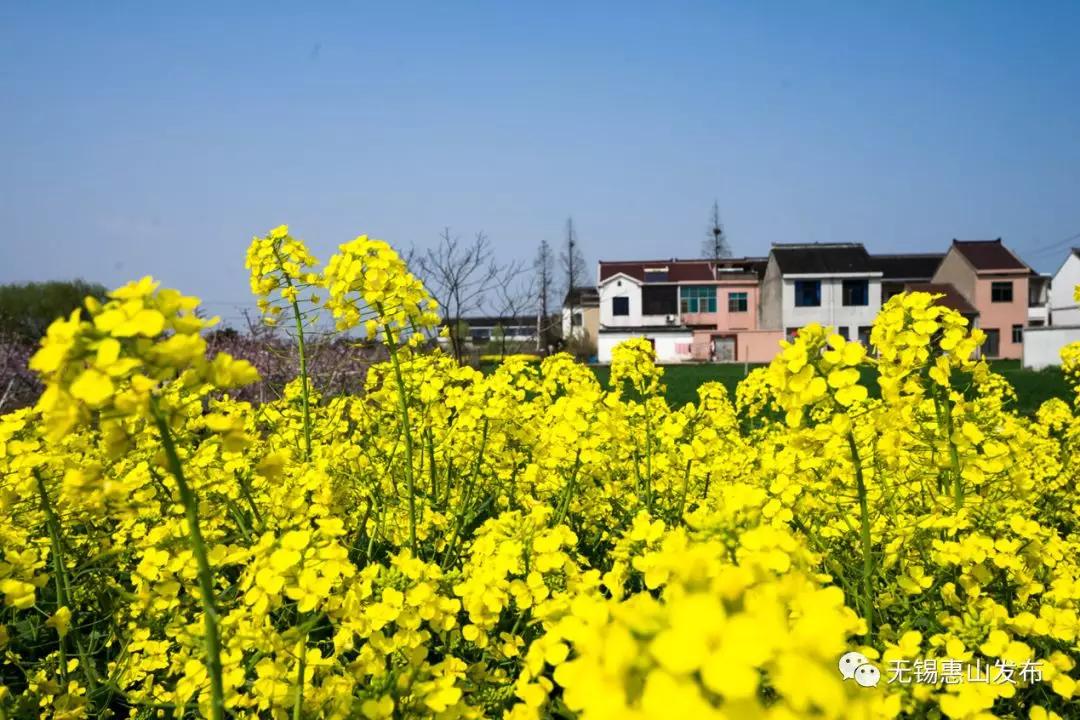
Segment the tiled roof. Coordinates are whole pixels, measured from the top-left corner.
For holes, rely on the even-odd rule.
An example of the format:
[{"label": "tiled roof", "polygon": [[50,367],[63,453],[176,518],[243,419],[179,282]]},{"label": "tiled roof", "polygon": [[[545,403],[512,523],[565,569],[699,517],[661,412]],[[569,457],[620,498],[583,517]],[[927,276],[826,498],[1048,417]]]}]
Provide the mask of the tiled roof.
[{"label": "tiled roof", "polygon": [[772,254],[776,259],[782,273],[786,274],[869,273],[877,271],[864,245],[855,243],[816,243],[812,244],[773,244]]},{"label": "tiled roof", "polygon": [[768,263],[768,257],[757,259],[757,258],[749,260],[748,265],[759,277],[763,277]]},{"label": "tiled roof", "polygon": [[[743,258],[724,258],[717,261],[705,260],[683,260],[679,259],[632,261],[600,261],[600,278],[601,282],[617,274],[622,273],[645,283],[645,268],[651,269],[668,268],[667,283],[690,282],[707,282],[716,280],[718,274],[715,268],[732,268],[761,277],[764,273],[764,269],[767,264],[767,258],[745,257]],[[721,277],[730,277],[732,270],[721,270]]]},{"label": "tiled roof", "polygon": [[927,292],[933,294],[941,294],[945,296],[938,299],[936,303],[957,311],[964,315],[977,315],[978,312],[951,283],[906,283],[904,291],[913,292]]},{"label": "tiled roof", "polygon": [[882,272],[884,280],[928,281],[932,278],[944,256],[941,252],[940,253],[887,254],[872,255],[872,261],[876,268]]},{"label": "tiled roof", "polygon": [[596,287],[575,287],[569,291],[564,299],[564,307],[571,304],[586,307],[599,305],[599,295]]},{"label": "tiled roof", "polygon": [[645,268],[668,268],[668,278],[665,282],[679,282],[708,281],[714,279],[713,270],[709,262],[705,260],[659,260],[655,261],[636,261],[618,262],[600,261],[600,282],[617,274],[622,273],[645,283]]},{"label": "tiled roof", "polygon": [[[747,273],[752,273],[758,276],[759,278],[763,276],[768,263],[768,257],[743,257],[741,258],[724,258],[719,260],[715,263],[718,269],[718,277],[722,271],[726,274],[736,270],[740,270]],[[730,268],[731,270],[724,271],[723,268]]]},{"label": "tiled roof", "polygon": [[965,257],[976,270],[1025,270],[1029,267],[1003,245],[1002,240],[999,238],[991,241],[969,241],[953,240],[953,247]]}]

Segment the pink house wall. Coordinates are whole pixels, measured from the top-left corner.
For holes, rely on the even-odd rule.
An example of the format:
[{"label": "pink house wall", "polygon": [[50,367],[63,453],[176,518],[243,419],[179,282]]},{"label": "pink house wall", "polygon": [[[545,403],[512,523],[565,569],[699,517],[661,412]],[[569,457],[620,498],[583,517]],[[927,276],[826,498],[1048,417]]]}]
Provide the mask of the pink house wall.
[{"label": "pink house wall", "polygon": [[715,331],[708,329],[698,329],[693,332],[691,347],[691,355],[694,360],[710,360],[710,352],[711,338]]},{"label": "pink house wall", "polygon": [[[1012,342],[1012,325],[1026,326],[1028,321],[1028,276],[1017,273],[1001,274],[981,273],[976,277],[974,291],[974,304],[979,313],[978,326],[983,329],[997,329],[999,333],[999,358],[1020,359],[1023,354],[1023,344]],[[1013,285],[1013,300],[1009,303],[993,303],[991,293],[992,283],[997,281],[1011,281]]]},{"label": "pink house wall", "polygon": [[[681,321],[687,326],[702,326],[707,325],[718,330],[733,330],[756,329],[757,323],[759,292],[756,284],[743,281],[738,283],[722,284],[716,287],[717,295],[717,313],[681,313]],[[747,292],[747,312],[728,312],[728,296],[730,292]]]},{"label": "pink house wall", "polygon": [[[768,348],[768,356],[764,358],[763,342],[755,337],[745,342],[741,339],[748,330],[753,336],[757,326],[758,316],[759,288],[756,283],[746,280],[719,282],[716,288],[717,296],[717,313],[681,313],[681,320],[684,324],[695,327],[691,347],[691,356],[697,360],[709,360],[713,335],[733,335],[739,338],[736,343],[737,361],[744,361],[743,354],[753,352],[754,358],[750,362],[770,361],[776,351],[776,347]],[[745,292],[747,296],[747,310],[743,312],[729,312],[728,295],[732,292]]]},{"label": "pink house wall", "polygon": [[[757,328],[758,320],[759,288],[756,283],[745,282],[722,284],[717,288],[718,294],[718,309],[717,330],[752,330]],[[747,292],[747,311],[732,313],[728,311],[728,296],[729,292]]]},{"label": "pink house wall", "polygon": [[766,363],[771,361],[780,350],[779,342],[784,339],[784,332],[775,330],[745,330],[729,332],[706,329],[694,330],[691,346],[692,357],[696,360],[709,360],[712,340],[713,336],[735,336],[736,362]]},{"label": "pink house wall", "polygon": [[754,330],[737,333],[737,357],[739,361],[757,363],[768,363],[776,356],[780,349],[779,344],[785,337],[784,332],[780,330]]}]

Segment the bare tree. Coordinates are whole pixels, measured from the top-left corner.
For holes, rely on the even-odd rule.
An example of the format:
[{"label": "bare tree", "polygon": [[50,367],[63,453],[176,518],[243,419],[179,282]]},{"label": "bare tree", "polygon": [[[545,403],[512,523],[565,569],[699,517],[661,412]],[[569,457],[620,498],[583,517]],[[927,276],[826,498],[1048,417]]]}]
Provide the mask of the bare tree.
[{"label": "bare tree", "polygon": [[572,217],[566,221],[566,234],[564,247],[560,255],[561,268],[564,276],[567,304],[566,308],[572,318],[575,311],[575,289],[580,287],[584,284],[585,272],[585,263],[578,241]]},{"label": "bare tree", "polygon": [[538,298],[537,315],[537,350],[544,350],[548,345],[551,321],[551,310],[552,302],[551,295],[555,287],[554,268],[554,256],[548,241],[542,240],[533,263],[534,273],[534,283]]},{"label": "bare tree", "polygon": [[721,223],[718,202],[714,201],[707,237],[702,242],[702,256],[707,259],[714,260],[731,257],[732,253],[728,243],[726,234]]},{"label": "bare tree", "polygon": [[499,325],[495,330],[499,330],[497,337],[493,332],[493,339],[499,343],[499,354],[506,356],[508,349],[508,344],[511,327],[516,328],[524,325],[523,320],[528,317],[535,309],[537,296],[536,279],[525,275],[513,284],[499,285],[496,289],[496,307],[499,316],[505,319],[508,326]]},{"label": "bare tree", "polygon": [[560,254],[560,261],[565,283],[565,288],[567,292],[583,284],[585,275],[585,262],[578,241],[572,217],[566,220],[566,233],[563,250]]},{"label": "bare tree", "polygon": [[522,270],[521,263],[500,264],[495,258],[490,241],[483,232],[478,232],[471,242],[463,241],[446,227],[440,236],[440,241],[436,247],[414,255],[414,265],[429,291],[442,310],[448,330],[452,352],[458,361],[462,360],[467,339],[463,321],[471,314],[482,312],[499,288],[508,287]]}]

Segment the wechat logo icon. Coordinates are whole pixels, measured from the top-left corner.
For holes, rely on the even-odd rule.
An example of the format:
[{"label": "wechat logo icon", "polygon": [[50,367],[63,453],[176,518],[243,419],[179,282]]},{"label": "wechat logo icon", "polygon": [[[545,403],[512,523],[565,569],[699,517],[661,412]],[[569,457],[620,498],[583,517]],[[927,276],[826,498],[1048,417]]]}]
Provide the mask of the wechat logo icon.
[{"label": "wechat logo icon", "polygon": [[849,652],[841,657],[838,666],[840,673],[845,680],[853,679],[860,686],[868,688],[877,686],[880,680],[880,670],[872,664],[866,656],[858,652]]}]

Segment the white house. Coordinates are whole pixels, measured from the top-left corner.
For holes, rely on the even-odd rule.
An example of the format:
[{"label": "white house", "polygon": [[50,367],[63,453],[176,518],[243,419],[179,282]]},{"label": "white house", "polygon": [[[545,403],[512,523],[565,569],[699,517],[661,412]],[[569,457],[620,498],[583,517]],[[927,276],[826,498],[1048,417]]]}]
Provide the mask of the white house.
[{"label": "white house", "polygon": [[1080,284],[1080,248],[1072,248],[1064,262],[1054,275],[1051,281],[1049,295],[1049,316],[1050,325],[1057,326],[1080,326],[1080,305],[1074,299],[1074,288]]},{"label": "white house", "polygon": [[834,327],[840,335],[868,343],[871,326],[881,306],[883,272],[862,245],[857,243],[773,244],[762,283],[761,324],[763,328],[782,330],[791,338],[801,327],[814,323]]},{"label": "white house", "polygon": [[641,281],[624,273],[620,272],[601,281],[598,288],[601,327],[633,327],[641,325],[642,308],[641,303]]},{"label": "white house", "polygon": [[654,344],[658,362],[681,362],[693,359],[693,330],[682,322],[680,310],[680,285],[715,283],[715,268],[707,260],[669,260],[618,262],[601,261],[598,266],[599,328],[597,338],[597,354],[600,362],[610,362],[612,347],[630,337],[644,337]]},{"label": "white house", "polygon": [[664,261],[600,262],[598,288],[600,308],[600,327],[605,328],[621,328],[651,326],[675,326],[679,324],[679,284],[690,282],[713,282],[715,278],[713,267],[706,261],[673,260]]},{"label": "white house", "polygon": [[598,345],[597,352],[598,360],[603,363],[611,363],[612,352],[616,345],[633,338],[643,338],[652,344],[657,361],[661,363],[671,363],[686,362],[693,359],[692,350],[693,333],[689,328],[652,326],[630,329],[600,329],[598,336]]}]

